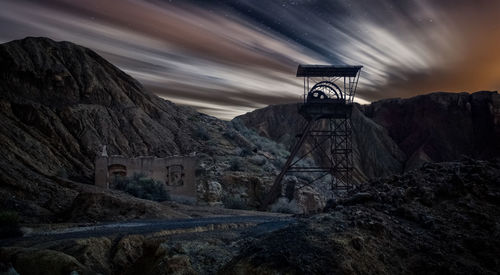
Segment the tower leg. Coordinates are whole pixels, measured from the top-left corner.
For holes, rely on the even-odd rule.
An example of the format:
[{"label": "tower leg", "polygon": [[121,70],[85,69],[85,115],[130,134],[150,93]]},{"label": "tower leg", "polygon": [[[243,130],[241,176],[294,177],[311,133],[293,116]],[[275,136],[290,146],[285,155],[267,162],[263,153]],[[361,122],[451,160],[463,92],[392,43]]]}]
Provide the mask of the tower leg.
[{"label": "tower leg", "polygon": [[343,119],[335,119],[330,121],[332,132],[332,141],[330,151],[332,163],[331,164],[331,173],[334,177],[332,184],[332,189],[341,190],[339,189],[349,190],[352,186],[352,136],[351,122],[349,118]]},{"label": "tower leg", "polygon": [[[318,119],[312,119],[308,120],[303,130],[301,135],[292,148],[290,155],[280,173],[276,178],[268,194],[265,198],[261,206],[261,210],[266,210],[268,206],[278,199],[282,192],[282,182],[286,173],[308,173],[313,178],[303,185],[311,185],[327,175],[332,175],[331,190],[342,190],[347,191],[351,188],[352,152],[351,129],[351,119],[347,116],[342,118]],[[307,156],[311,156],[316,159],[314,164],[298,162],[304,160]],[[309,147],[299,154],[306,140],[308,140]]]},{"label": "tower leg", "polygon": [[275,201],[280,197],[282,188],[281,183],[284,176],[290,167],[291,164],[294,159],[300,148],[304,142],[313,123],[313,120],[308,120],[303,130],[300,138],[295,144],[285,164],[280,173],[276,178],[273,185],[270,190],[268,194],[265,198],[261,206],[261,210],[266,210],[269,204]]}]

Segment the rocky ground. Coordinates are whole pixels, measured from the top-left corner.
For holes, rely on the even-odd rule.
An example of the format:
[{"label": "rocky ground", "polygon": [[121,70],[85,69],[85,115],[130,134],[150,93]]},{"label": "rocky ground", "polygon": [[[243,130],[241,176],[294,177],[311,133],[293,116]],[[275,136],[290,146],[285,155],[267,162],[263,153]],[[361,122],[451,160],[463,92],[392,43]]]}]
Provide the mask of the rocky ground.
[{"label": "rocky ground", "polygon": [[222,274],[498,274],[500,249],[500,160],[490,162],[469,160],[464,162],[429,164],[403,175],[376,180],[361,186],[355,195],[349,198],[331,201],[325,213],[302,219],[298,224],[268,235],[242,249],[241,253],[223,268]]},{"label": "rocky ground", "polygon": [[243,244],[253,241],[261,235],[285,227],[295,220],[285,215],[247,216],[252,212],[234,210],[231,216],[169,221],[163,220],[146,220],[124,223],[110,223],[97,226],[54,228],[31,232],[24,237],[0,241],[0,272],[11,269],[21,274],[68,274],[75,271],[81,274],[203,274],[216,274],[218,270],[235,256]]},{"label": "rocky ground", "polygon": [[[461,162],[426,164],[422,168],[400,175],[377,179],[359,187],[352,196],[329,201],[323,213],[295,218],[292,223],[273,222],[257,224],[232,221],[218,226],[179,230],[129,234],[127,230],[101,236],[61,238],[56,235],[44,238],[25,238],[4,242],[9,245],[0,249],[0,260],[7,268],[12,267],[22,274],[66,274],[76,269],[81,274],[99,272],[103,274],[225,274],[498,274],[500,246],[500,160],[482,161],[468,159]],[[190,206],[179,206],[179,209],[201,214],[203,210]],[[239,215],[249,215],[252,211],[242,211]],[[230,216],[240,212],[232,209]]]}]

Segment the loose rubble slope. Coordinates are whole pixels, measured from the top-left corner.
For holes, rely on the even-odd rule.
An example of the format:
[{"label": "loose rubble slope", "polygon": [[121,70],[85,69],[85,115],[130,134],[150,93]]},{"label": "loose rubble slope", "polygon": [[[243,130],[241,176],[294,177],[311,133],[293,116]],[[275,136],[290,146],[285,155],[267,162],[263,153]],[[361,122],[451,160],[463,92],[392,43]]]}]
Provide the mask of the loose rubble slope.
[{"label": "loose rubble slope", "polygon": [[478,161],[468,160],[464,162],[429,164],[403,175],[377,180],[361,186],[357,194],[349,198],[330,202],[328,211],[302,220],[298,224],[271,234],[248,246],[222,270],[224,274],[419,274],[496,274],[500,268],[500,181],[500,161]]}]

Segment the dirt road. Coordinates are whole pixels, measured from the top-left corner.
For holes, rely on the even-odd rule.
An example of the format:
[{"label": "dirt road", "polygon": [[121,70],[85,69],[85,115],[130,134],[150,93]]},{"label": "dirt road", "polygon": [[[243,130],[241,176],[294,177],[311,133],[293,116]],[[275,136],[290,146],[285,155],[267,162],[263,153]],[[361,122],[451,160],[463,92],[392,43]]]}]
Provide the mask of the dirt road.
[{"label": "dirt road", "polygon": [[0,241],[0,246],[8,246],[20,242],[43,242],[66,239],[98,237],[116,235],[128,235],[137,234],[155,236],[167,235],[181,233],[212,231],[228,229],[248,228],[248,234],[257,235],[285,227],[295,220],[292,216],[226,216],[224,217],[211,217],[176,220],[141,220],[124,222],[106,223],[95,225],[74,227],[52,230],[42,231],[38,230],[26,233],[23,237],[3,240]]}]

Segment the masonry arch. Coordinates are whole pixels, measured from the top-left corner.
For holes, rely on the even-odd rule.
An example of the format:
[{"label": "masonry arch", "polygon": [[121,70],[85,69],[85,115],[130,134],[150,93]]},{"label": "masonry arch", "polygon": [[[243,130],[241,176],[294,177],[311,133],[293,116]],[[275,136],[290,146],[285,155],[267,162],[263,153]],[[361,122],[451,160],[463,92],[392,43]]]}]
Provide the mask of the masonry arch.
[{"label": "masonry arch", "polygon": [[185,177],[184,171],[184,167],[181,165],[169,165],[171,166],[167,166],[167,176],[165,182],[167,186],[180,186],[184,185],[184,175]]},{"label": "masonry arch", "polygon": [[118,178],[123,178],[127,176],[127,169],[125,165],[119,164],[112,164],[108,166],[108,178],[109,176],[110,180],[114,180]]}]

